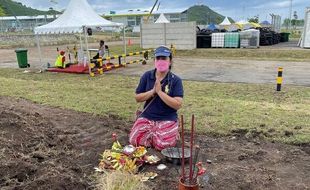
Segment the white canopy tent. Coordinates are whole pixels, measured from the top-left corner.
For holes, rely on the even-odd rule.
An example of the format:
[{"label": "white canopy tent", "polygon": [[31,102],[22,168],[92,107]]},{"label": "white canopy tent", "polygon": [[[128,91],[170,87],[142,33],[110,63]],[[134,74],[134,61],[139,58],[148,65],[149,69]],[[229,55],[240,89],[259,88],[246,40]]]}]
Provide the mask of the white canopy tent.
[{"label": "white canopy tent", "polygon": [[302,48],[310,48],[310,7],[307,7],[305,11],[305,21],[303,33],[302,35],[299,43]]},{"label": "white canopy tent", "polygon": [[[53,34],[76,33],[80,33],[80,43],[81,41],[81,35],[84,34],[87,51],[88,61],[90,58],[88,50],[87,31],[88,28],[103,27],[121,27],[124,25],[121,23],[115,23],[107,20],[98,15],[92,8],[86,0],[71,0],[66,9],[64,13],[51,23],[38,27],[34,28],[34,33],[36,34],[37,42],[40,55],[40,60],[42,63],[41,56],[41,52],[40,48],[39,35],[48,34]],[[124,31],[123,37],[124,45],[124,50],[126,54],[125,29]],[[82,42],[81,47],[82,49]]]},{"label": "white canopy tent", "polygon": [[163,13],[161,13],[158,19],[157,19],[155,23],[170,23],[170,21],[165,17]]},{"label": "white canopy tent", "polygon": [[231,23],[228,18],[229,17],[225,17],[225,18],[222,23],[218,24],[221,26],[227,26],[231,24]]}]

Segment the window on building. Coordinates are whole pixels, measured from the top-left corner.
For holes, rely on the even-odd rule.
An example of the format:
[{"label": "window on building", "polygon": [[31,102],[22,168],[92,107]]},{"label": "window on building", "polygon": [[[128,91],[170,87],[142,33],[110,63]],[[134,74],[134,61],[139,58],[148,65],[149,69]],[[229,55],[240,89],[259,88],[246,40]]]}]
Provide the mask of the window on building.
[{"label": "window on building", "polygon": [[180,16],[180,14],[171,14],[169,15],[170,19],[169,17],[170,22],[175,23],[176,22],[180,22],[181,21]]},{"label": "window on building", "polygon": [[178,14],[171,14],[170,17],[172,19],[179,19],[180,17],[180,15]]},{"label": "window on building", "polygon": [[136,22],[134,21],[128,21],[128,26],[135,26],[136,24]]},{"label": "window on building", "polygon": [[128,23],[127,21],[128,24],[126,25],[131,26],[135,26],[136,24],[136,17],[134,16],[128,16],[127,19]]},{"label": "window on building", "polygon": [[138,16],[136,18],[136,24],[137,26],[141,24],[141,18],[142,17]]},{"label": "window on building", "polygon": [[157,20],[159,17],[159,15],[155,15],[154,18],[154,20]]},{"label": "window on building", "polygon": [[181,19],[181,22],[187,22],[188,21],[187,16],[187,14],[182,14],[180,15]]}]

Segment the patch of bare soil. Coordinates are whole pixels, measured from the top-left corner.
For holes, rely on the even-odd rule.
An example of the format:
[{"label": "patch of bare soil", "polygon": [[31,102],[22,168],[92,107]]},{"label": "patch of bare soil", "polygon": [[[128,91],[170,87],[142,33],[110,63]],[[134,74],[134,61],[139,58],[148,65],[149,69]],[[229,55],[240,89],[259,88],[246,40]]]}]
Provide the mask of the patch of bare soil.
[{"label": "patch of bare soil", "polygon": [[[111,138],[113,132],[117,132],[121,143],[127,144],[127,137],[131,124],[114,116],[104,117],[36,104],[22,99],[14,99],[0,96],[0,189],[76,189],[93,189],[95,185],[90,176],[94,174],[94,167],[98,166],[99,154],[105,150],[110,148],[112,143]],[[248,139],[242,134],[229,137],[216,137],[204,135],[197,135],[197,143],[202,147],[200,161],[212,160],[212,164],[208,165],[208,181],[200,180],[202,190],[203,189],[310,189],[310,145],[294,146],[262,141],[258,138]],[[155,180],[147,183],[153,189],[161,189],[165,190],[176,189],[179,172],[179,167],[163,161],[170,168],[163,171],[157,171],[155,166],[145,166],[142,171],[155,171],[160,174]]]}]

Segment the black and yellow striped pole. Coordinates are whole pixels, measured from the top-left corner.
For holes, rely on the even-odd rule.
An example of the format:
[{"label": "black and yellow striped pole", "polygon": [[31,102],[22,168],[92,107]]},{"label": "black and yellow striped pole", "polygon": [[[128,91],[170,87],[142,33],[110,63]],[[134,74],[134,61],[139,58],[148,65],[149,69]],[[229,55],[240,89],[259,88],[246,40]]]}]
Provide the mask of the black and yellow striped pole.
[{"label": "black and yellow striped pole", "polygon": [[276,89],[277,91],[281,91],[282,84],[283,80],[283,68],[281,67],[279,67],[278,70],[277,85]]},{"label": "black and yellow striped pole", "polygon": [[102,57],[99,57],[98,61],[99,65],[99,68],[97,70],[100,75],[104,74],[103,73],[103,64]]}]

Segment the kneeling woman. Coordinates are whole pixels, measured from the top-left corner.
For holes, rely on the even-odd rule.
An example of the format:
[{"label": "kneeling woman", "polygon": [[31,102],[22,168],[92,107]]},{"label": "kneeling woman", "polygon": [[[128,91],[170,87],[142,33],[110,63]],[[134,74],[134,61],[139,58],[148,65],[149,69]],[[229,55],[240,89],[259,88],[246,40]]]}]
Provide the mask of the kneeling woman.
[{"label": "kneeling woman", "polygon": [[164,46],[160,46],[155,51],[155,69],[148,71],[141,77],[140,82],[136,90],[136,95],[135,97],[137,102],[145,102],[144,109],[131,130],[129,138],[130,143],[135,146],[140,146],[153,147],[159,150],[161,150],[167,147],[175,147],[178,136],[178,120],[177,111],[182,107],[183,93],[183,89],[182,80],[176,75],[171,72],[172,56],[170,49]]}]

